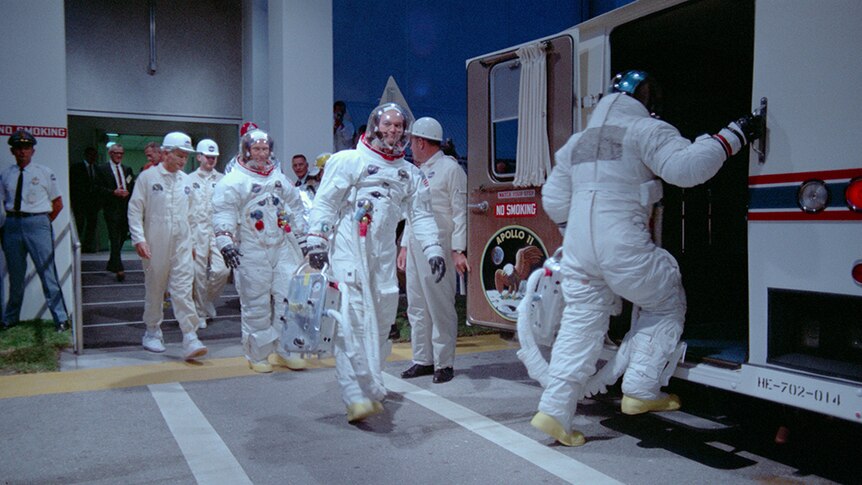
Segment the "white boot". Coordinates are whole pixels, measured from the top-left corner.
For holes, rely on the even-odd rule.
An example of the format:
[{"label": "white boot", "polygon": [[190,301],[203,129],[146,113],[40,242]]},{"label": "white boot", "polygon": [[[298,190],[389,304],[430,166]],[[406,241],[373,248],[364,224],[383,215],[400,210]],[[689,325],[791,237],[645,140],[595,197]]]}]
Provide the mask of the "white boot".
[{"label": "white boot", "polygon": [[182,344],[183,350],[183,355],[185,360],[193,360],[206,354],[208,350],[202,343],[194,332],[189,333],[184,335]]},{"label": "white boot", "polygon": [[165,352],[166,349],[163,342],[163,335],[161,331],[151,332],[147,330],[144,335],[142,340],[142,344],[145,349],[152,352],[159,353]]}]

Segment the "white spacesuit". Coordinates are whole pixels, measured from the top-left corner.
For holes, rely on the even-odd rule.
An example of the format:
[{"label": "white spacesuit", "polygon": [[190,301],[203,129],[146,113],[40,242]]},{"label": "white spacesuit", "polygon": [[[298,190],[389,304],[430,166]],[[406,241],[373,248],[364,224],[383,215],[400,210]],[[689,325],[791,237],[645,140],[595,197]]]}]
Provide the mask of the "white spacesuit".
[{"label": "white spacesuit", "polygon": [[330,259],[333,272],[343,296],[342,312],[348,328],[339,327],[335,340],[336,374],[348,412],[348,421],[358,421],[381,411],[386,392],[382,379],[381,367],[389,352],[387,336],[396,314],[398,299],[395,234],[397,223],[406,215],[425,256],[439,280],[445,273],[445,264],[431,207],[427,180],[417,168],[403,159],[403,152],[407,145],[411,119],[404,109],[394,103],[387,103],[375,109],[369,118],[368,127],[357,148],[336,153],[327,162],[325,176],[318,190],[309,219],[308,253],[312,260],[327,248],[330,234],[333,238]]},{"label": "white spacesuit", "polygon": [[192,186],[192,204],[194,208],[191,215],[193,222],[193,246],[195,250],[195,278],[193,294],[197,313],[200,321],[199,328],[206,328],[206,319],[216,317],[215,301],[219,298],[230,275],[230,270],[225,264],[222,256],[216,245],[212,225],[212,199],[214,188],[224,175],[213,169],[219,155],[217,144],[213,140],[203,139],[197,145],[199,168],[190,175]]},{"label": "white spacesuit", "polygon": [[662,198],[661,180],[686,188],[705,182],[718,171],[726,159],[756,137],[757,117],[744,118],[712,136],[704,135],[692,143],[669,124],[649,116],[658,89],[643,71],[630,71],[615,78],[614,93],[604,97],[597,106],[586,129],[574,135],[556,154],[556,164],[542,191],[544,211],[559,225],[568,222],[563,244],[562,283],[566,306],[550,363],[549,379],[532,424],[569,447],[584,444],[583,435],[570,427],[584,383],[594,372],[617,294],[641,308],[638,318],[632,323],[630,356],[623,383],[622,411],[627,414],[679,409],[679,398],[661,392],[659,378],[682,335],[686,303],[680,272],[673,256],[653,243],[648,224],[653,204]]},{"label": "white spacesuit", "polygon": [[[433,382],[438,383],[446,382],[452,378],[458,326],[458,317],[455,307],[456,275],[452,270],[438,283],[434,283],[434,278],[421,250],[422,246],[413,236],[410,223],[405,228],[401,241],[402,248],[407,248],[402,257],[406,260],[405,268],[408,303],[407,312],[411,328],[411,343],[414,365],[400,374],[405,379],[434,372]],[[443,154],[439,147],[442,137],[442,127],[435,119],[427,117],[418,119],[413,127],[411,142],[414,159],[430,183],[432,207],[447,267],[454,268],[453,255],[462,257],[466,246],[466,174],[454,159]]]},{"label": "white spacesuit", "polygon": [[228,266],[234,268],[240,283],[238,290],[241,302],[242,340],[244,351],[250,367],[257,372],[271,372],[273,363],[296,369],[305,368],[305,362],[297,356],[276,354],[277,342],[281,335],[288,281],[293,275],[303,258],[305,223],[301,216],[303,209],[298,192],[282,173],[276,169],[270,157],[272,141],[267,133],[257,130],[246,133],[242,141],[243,157],[229,173],[216,185],[213,197],[213,225],[217,244]]},{"label": "white spacesuit", "polygon": [[183,349],[186,360],[206,355],[207,350],[198,339],[196,333],[199,323],[192,296],[194,269],[192,254],[192,189],[190,177],[182,171],[189,153],[194,152],[190,138],[183,133],[173,132],[165,136],[162,147],[165,159],[159,165],[141,173],[129,201],[128,219],[132,242],[141,258],[145,275],[145,304],[143,318],[147,328],[143,338],[143,347],[154,352],[163,352],[165,348],[160,328],[164,314],[163,302],[165,291],[170,291],[173,310],[183,334]]}]

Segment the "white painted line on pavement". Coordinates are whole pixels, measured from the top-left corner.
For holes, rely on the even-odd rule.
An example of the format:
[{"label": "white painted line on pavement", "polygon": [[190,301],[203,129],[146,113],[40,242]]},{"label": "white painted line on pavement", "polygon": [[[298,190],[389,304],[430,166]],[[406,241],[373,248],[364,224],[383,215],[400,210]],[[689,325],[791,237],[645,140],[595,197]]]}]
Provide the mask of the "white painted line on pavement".
[{"label": "white painted line on pavement", "polygon": [[224,442],[186,392],[180,383],[165,383],[148,386],[167,424],[179,446],[198,484],[249,484],[253,483]]},{"label": "white painted line on pavement", "polygon": [[451,401],[387,373],[383,373],[386,387],[391,390],[402,393],[406,398],[446,418],[556,476],[570,483],[611,484],[622,484],[612,478],[568,456],[523,435],[493,420]]}]

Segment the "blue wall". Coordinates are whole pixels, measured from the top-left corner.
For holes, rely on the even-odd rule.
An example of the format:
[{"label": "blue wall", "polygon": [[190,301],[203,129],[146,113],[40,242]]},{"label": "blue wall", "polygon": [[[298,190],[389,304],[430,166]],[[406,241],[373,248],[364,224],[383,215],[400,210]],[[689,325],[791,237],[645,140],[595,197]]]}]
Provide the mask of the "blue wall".
[{"label": "blue wall", "polygon": [[394,76],[415,116],[433,116],[442,123],[445,137],[452,138],[458,151],[463,157],[466,153],[466,59],[559,32],[582,21],[626,3],[631,0],[589,0],[570,2],[547,0],[475,0],[471,1],[437,0],[433,1],[395,0],[388,2],[374,2],[351,0],[333,0],[334,80],[334,97],[345,101],[356,128],[366,123],[369,112],[376,106],[389,76]]}]

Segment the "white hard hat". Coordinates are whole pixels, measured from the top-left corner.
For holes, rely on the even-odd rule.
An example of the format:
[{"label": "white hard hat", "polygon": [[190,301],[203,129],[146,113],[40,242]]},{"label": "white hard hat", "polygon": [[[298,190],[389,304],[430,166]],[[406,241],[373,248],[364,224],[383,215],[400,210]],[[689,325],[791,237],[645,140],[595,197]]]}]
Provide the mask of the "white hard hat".
[{"label": "white hard hat", "polygon": [[196,151],[201,154],[205,156],[219,156],[219,150],[218,146],[216,142],[210,139],[202,139],[197,145]]},{"label": "white hard hat", "polygon": [[190,137],[184,133],[180,132],[172,132],[165,135],[161,148],[167,150],[179,149],[185,152],[190,153],[196,152],[195,151]]},{"label": "white hard hat", "polygon": [[417,120],[413,125],[411,135],[422,138],[442,142],[443,134],[442,127],[438,121],[430,117],[424,117]]}]

